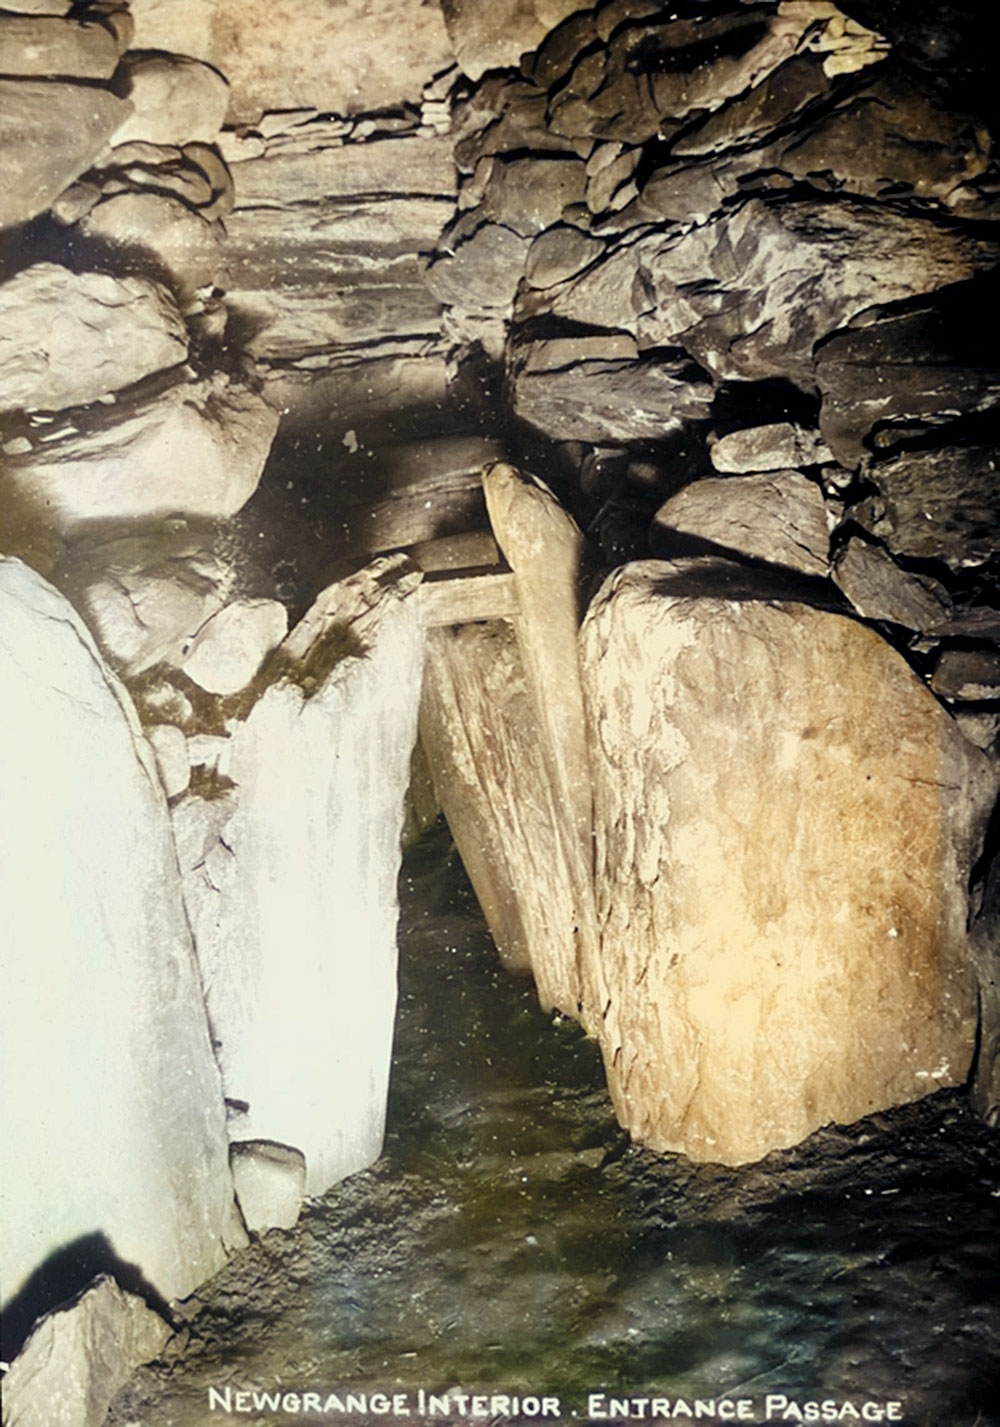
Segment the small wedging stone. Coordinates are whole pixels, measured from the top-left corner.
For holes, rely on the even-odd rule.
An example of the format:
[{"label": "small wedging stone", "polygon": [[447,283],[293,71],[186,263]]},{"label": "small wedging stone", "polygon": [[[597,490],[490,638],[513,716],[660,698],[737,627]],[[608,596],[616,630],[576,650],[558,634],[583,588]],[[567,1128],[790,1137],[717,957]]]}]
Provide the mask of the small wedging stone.
[{"label": "small wedging stone", "polygon": [[271,1228],[292,1229],[299,1218],[305,1192],[306,1166],[304,1156],[296,1148],[267,1141],[252,1141],[234,1141],[230,1147],[230,1160],[236,1194],[245,1223],[250,1232],[261,1234]]},{"label": "small wedging stone", "polygon": [[738,1165],[799,1141],[830,1120],[845,1123],[965,1080],[975,1042],[976,988],[968,936],[968,882],[998,789],[990,762],[961,735],[946,711],[893,648],[857,620],[785,600],[758,597],[746,572],[743,591],[660,561],[628,565],[610,577],[589,609],[581,637],[595,785],[596,877],[608,1011],[597,1028],[619,1119],[641,1143],[701,1160]]},{"label": "small wedging stone", "polygon": [[671,532],[699,538],[739,554],[766,561],[810,575],[825,576],[828,572],[829,529],[826,507],[819,486],[796,471],[788,470],[733,477],[708,477],[694,482],[672,496],[655,514],[652,536],[656,552],[656,536]]},{"label": "small wedging stone", "polygon": [[968,702],[1000,700],[1000,653],[995,650],[973,650],[947,649],[942,651],[930,680],[931,688],[942,697],[949,700]]},{"label": "small wedging stone", "polygon": [[287,611],[280,602],[264,599],[233,601],[214,615],[199,629],[181,666],[184,673],[207,692],[222,695],[235,694],[250,683],[266,657],[285,637],[288,627]]},{"label": "small wedging stone", "polygon": [[937,581],[902,570],[884,548],[855,537],[849,540],[836,557],[831,572],[833,580],[863,618],[893,623],[918,632],[939,630],[948,620],[952,603],[946,590]]},{"label": "small wedging stone", "polygon": [[173,1330],[137,1296],[123,1291],[111,1276],[101,1275],[74,1300],[41,1317],[3,1378],[3,1421],[14,1427],[102,1427],[113,1398],[138,1367],[157,1358]]},{"label": "small wedging stone", "polygon": [[721,474],[742,474],[783,470],[832,462],[834,458],[818,430],[810,430],[789,421],[733,431],[711,443],[709,453],[712,465]]},{"label": "small wedging stone", "polygon": [[159,724],[145,728],[146,736],[152,747],[157,768],[167,799],[174,798],[185,792],[190,783],[191,765],[186,738],[181,729],[172,724]]},{"label": "small wedging stone", "polygon": [[159,395],[100,410],[90,421],[58,431],[27,455],[8,458],[0,485],[44,510],[49,523],[63,532],[90,520],[157,519],[179,514],[221,519],[235,514],[255,490],[278,425],[278,415],[254,392],[219,373],[200,382],[178,383]]},{"label": "small wedging stone", "polygon": [[98,87],[70,82],[0,78],[0,150],[4,157],[4,179],[0,187],[0,229],[25,222],[45,211],[64,189],[90,167],[131,112],[131,104]]},{"label": "small wedging stone", "polygon": [[[187,331],[170,291],[146,278],[112,276],[93,272],[75,273],[52,262],[26,268],[0,287],[0,411],[53,411],[90,402],[187,359]],[[45,339],[39,340],[39,314],[44,313]]]},{"label": "small wedging stone", "polygon": [[116,145],[138,140],[159,144],[183,145],[193,141],[214,143],[222,129],[229,101],[229,85],[218,70],[186,55],[130,50],[122,59],[115,77],[115,89],[132,103],[133,113],[116,135]]},{"label": "small wedging stone", "polygon": [[602,240],[572,225],[558,224],[547,229],[535,238],[528,252],[525,267],[525,277],[530,286],[537,289],[548,289],[575,276],[599,258],[605,248]]}]

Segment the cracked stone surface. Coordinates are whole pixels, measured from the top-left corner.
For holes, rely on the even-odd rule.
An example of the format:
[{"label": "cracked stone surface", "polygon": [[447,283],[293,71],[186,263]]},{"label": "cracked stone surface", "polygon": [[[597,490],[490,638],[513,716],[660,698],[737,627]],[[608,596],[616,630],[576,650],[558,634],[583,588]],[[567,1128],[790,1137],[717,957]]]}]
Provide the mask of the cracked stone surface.
[{"label": "cracked stone surface", "polygon": [[619,1117],[641,1143],[711,1161],[738,1164],[799,1140],[828,1120],[842,1122],[964,1081],[972,1056],[975,1022],[975,981],[966,931],[968,878],[996,792],[994,773],[893,649],[855,621],[798,603],[698,594],[697,583],[665,562],[626,566],[606,583],[583,624],[582,649],[595,781],[598,910],[609,1001],[599,1034]]}]

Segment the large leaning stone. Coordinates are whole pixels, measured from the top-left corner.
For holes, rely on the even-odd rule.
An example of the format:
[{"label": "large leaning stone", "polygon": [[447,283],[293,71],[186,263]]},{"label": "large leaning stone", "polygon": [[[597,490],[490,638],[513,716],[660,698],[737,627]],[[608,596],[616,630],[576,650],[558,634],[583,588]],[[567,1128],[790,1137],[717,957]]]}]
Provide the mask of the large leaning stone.
[{"label": "large leaning stone", "polygon": [[54,1253],[76,1247],[85,1264],[89,1245],[99,1237],[107,1254],[137,1270],[165,1298],[185,1296],[224,1263],[227,1245],[242,1242],[229,1170],[222,1094],[183,902],[166,803],[129,699],[103,664],[83,623],[59,594],[19,561],[0,561],[0,638],[5,716],[2,780],[5,810],[2,839],[4,958],[0,1032],[3,1083],[2,1138],[3,1293],[7,1303]]},{"label": "large leaning stone", "polygon": [[825,1122],[845,1122],[965,1080],[973,1051],[977,996],[966,936],[968,878],[996,792],[994,773],[897,653],[874,632],[853,620],[793,602],[766,601],[734,585],[706,594],[669,563],[645,562],[617,571],[604,586],[584,624],[583,653],[596,789],[597,892],[609,1005],[599,1032],[618,1114],[636,1138],[654,1148],[735,1165],[799,1141]]}]

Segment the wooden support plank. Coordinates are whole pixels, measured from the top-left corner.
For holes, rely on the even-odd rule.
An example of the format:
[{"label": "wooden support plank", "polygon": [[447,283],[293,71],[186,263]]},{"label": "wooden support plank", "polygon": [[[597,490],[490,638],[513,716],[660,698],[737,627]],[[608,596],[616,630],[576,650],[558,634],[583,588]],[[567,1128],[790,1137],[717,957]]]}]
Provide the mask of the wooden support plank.
[{"label": "wooden support plank", "polygon": [[518,613],[518,604],[513,573],[503,567],[443,572],[439,575],[427,575],[415,594],[422,623],[425,628],[499,618],[510,618]]}]

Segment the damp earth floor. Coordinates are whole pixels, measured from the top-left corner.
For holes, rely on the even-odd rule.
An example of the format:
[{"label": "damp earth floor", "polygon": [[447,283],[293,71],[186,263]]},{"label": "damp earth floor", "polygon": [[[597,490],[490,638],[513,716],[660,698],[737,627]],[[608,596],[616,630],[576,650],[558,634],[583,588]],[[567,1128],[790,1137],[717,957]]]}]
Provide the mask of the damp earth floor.
[{"label": "damp earth floor", "polygon": [[294,1231],[273,1230],[256,1240],[178,1311],[178,1329],[160,1361],[140,1370],[117,1398],[107,1421],[114,1427],[207,1427],[223,1423],[502,1423],[510,1421],[901,1421],[909,1427],[997,1427],[1000,1422],[1000,1141],[952,1091],[848,1127],[825,1128],[803,1145],[741,1170],[696,1165],[629,1147],[610,1111],[596,1048],[573,1025],[542,1013],[530,986],[505,975],[445,831],[438,830],[408,855],[401,880],[400,1003],[385,1155],[308,1205]]}]

